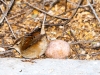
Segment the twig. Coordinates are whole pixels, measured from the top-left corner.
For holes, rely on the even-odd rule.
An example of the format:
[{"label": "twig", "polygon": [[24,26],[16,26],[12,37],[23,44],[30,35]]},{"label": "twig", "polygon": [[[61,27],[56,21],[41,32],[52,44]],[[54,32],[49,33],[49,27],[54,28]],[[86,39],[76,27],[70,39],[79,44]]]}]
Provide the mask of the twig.
[{"label": "twig", "polygon": [[11,52],[13,52],[13,50],[5,50],[7,51],[0,52],[0,55],[5,54]]},{"label": "twig", "polygon": [[[70,31],[70,32],[72,36],[77,43],[78,40],[77,39],[71,30]],[[79,46],[84,49],[85,48],[81,45],[83,44],[78,43]]]},{"label": "twig", "polygon": [[[83,0],[80,0],[79,4],[78,2],[77,8],[70,9],[72,10],[76,9],[69,20],[67,20],[63,23],[57,24],[46,24],[44,25],[55,26],[65,25],[70,22],[71,19],[73,18],[81,4],[82,4]],[[69,10],[65,12],[71,11]]]},{"label": "twig", "polygon": [[[15,39],[16,37],[10,25],[10,22],[9,24],[7,17],[6,19],[6,15],[4,18],[6,21],[14,37]],[[1,11],[3,12],[1,13],[4,13],[2,9],[1,8],[0,6]]]},{"label": "twig", "polygon": [[7,4],[2,0],[0,1],[3,2],[6,6]]},{"label": "twig", "polygon": [[73,45],[83,43],[90,43],[98,41],[99,40],[81,40],[81,41],[69,42],[69,44]]},{"label": "twig", "polygon": [[7,15],[10,9],[14,2],[14,0],[11,0],[8,6],[7,7],[6,11],[4,12],[0,20],[0,25],[2,23],[4,19]]},{"label": "twig", "polygon": [[[70,22],[70,21],[74,16],[75,15],[79,7],[79,8],[83,1],[81,0],[80,1],[76,8],[72,8],[73,9],[67,10],[66,12],[70,12],[70,11],[75,10],[73,14],[69,20],[66,20],[64,23],[60,23],[60,24],[45,24],[45,25],[49,25],[49,26],[60,26],[60,25],[65,25]],[[64,13],[62,13],[63,15]],[[75,9],[76,9],[76,10]],[[61,14],[60,15],[61,15]],[[58,15],[57,16],[58,16]]]},{"label": "twig", "polygon": [[89,55],[92,56],[100,55],[100,52],[96,52],[98,53],[93,53]]},{"label": "twig", "polygon": [[5,19],[11,31],[13,36],[15,37],[13,38],[17,38],[14,33],[11,26],[10,25],[10,24],[5,16]]},{"label": "twig", "polygon": [[[72,5],[77,6],[77,4],[74,4],[76,3],[69,1],[71,0],[66,0],[72,4]],[[88,3],[87,5],[82,5],[78,7],[81,8],[89,6]],[[93,0],[93,4],[90,4],[93,6],[95,4]]]},{"label": "twig", "polygon": [[[72,36],[77,43],[78,40],[77,39],[71,30],[70,31],[70,32]],[[84,48],[82,44],[78,43],[78,44],[84,51]],[[78,52],[75,48],[75,52],[76,52],[79,59],[80,59],[78,53]]]},{"label": "twig", "polygon": [[83,2],[83,0],[79,0],[81,1],[79,2],[76,9],[69,20],[64,23],[64,25],[65,25],[70,22],[70,21],[74,16],[78,10],[78,9]]},{"label": "twig", "polygon": [[56,18],[64,20],[68,20],[68,18],[60,18],[62,17],[52,15],[45,11],[40,9],[40,8],[37,7],[30,4],[31,3],[26,2],[26,4],[33,8],[37,10],[50,16]]},{"label": "twig", "polygon": [[89,1],[90,0],[87,0],[87,2],[93,12],[93,13],[99,22],[100,24],[100,20],[96,13],[96,12]]},{"label": "twig", "polygon": [[21,12],[21,13],[15,15],[7,19],[10,20],[19,16],[25,14],[25,12]]}]

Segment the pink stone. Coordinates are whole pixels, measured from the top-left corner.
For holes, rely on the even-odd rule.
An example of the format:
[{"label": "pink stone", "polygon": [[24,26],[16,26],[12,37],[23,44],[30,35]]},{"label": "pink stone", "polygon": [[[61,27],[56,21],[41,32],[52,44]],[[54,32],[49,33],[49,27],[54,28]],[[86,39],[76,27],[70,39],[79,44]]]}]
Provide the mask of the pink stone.
[{"label": "pink stone", "polygon": [[53,40],[55,41],[51,41],[48,46],[46,51],[45,54],[48,58],[52,58],[63,59],[67,58],[70,54],[70,48],[69,44],[65,41],[61,40]]}]

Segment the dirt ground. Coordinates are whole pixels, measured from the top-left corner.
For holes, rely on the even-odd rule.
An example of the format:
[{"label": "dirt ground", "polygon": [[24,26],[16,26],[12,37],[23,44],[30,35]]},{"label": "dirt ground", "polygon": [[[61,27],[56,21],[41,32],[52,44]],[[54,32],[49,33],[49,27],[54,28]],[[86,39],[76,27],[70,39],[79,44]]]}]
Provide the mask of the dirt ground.
[{"label": "dirt ground", "polygon": [[[71,54],[69,58],[72,59],[92,60],[99,60],[100,58],[100,24],[97,19],[89,5],[87,4],[85,0],[84,1],[82,5],[79,5],[82,7],[77,9],[79,10],[75,13],[74,17],[73,14],[73,13],[77,8],[77,6],[79,2],[79,0],[71,0],[66,3],[65,4],[65,0],[52,4],[52,0],[50,4],[50,2],[47,2],[51,0],[47,0],[44,3],[43,0],[15,0],[15,1],[7,16],[5,17],[8,19],[8,23],[5,19],[4,21],[0,27],[0,48],[5,48],[3,49],[7,50],[14,44],[15,40],[31,32],[36,26],[41,27],[43,20],[44,13],[47,14],[45,25],[45,30],[49,41],[57,39],[60,39],[66,41],[70,43],[72,53]],[[100,17],[100,2],[99,0],[95,0],[95,3],[91,3],[93,7],[96,12],[97,16]],[[9,54],[0,55],[0,57],[19,57],[19,54],[15,51],[14,51]],[[0,5],[3,11],[7,10],[6,9],[5,4],[1,2]],[[9,0],[7,1],[5,0],[5,1],[8,5],[10,1]],[[8,24],[10,24],[12,31],[11,30]],[[1,15],[4,13],[0,12]],[[13,34],[12,32],[13,30]]]}]

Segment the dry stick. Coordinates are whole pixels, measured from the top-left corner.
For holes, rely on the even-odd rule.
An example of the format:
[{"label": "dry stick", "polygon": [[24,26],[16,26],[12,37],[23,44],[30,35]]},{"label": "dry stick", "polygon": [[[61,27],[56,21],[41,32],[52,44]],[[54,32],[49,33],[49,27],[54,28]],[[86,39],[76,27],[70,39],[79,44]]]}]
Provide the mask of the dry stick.
[{"label": "dry stick", "polygon": [[53,0],[53,1],[50,5],[50,9],[48,10],[51,10],[53,6],[55,6],[58,2],[59,4],[60,0]]},{"label": "dry stick", "polygon": [[[44,24],[48,26],[48,25],[51,26],[59,26],[65,24],[63,23],[60,24]],[[79,6],[79,8],[83,8],[88,6],[90,5],[83,5]],[[78,8],[72,8],[72,9],[65,11],[68,12],[69,12]],[[62,13],[56,16],[58,16],[63,15],[65,12]],[[77,5],[75,3],[71,3],[71,0],[70,3],[74,5],[75,6]],[[95,4],[90,4],[93,6]],[[50,21],[52,20],[48,20]],[[46,22],[47,23],[49,21]],[[66,22],[65,21],[65,23],[66,23]]]},{"label": "dry stick", "polygon": [[50,5],[50,9],[58,3],[61,1],[59,0],[53,0],[51,4]]},{"label": "dry stick", "polygon": [[[46,11],[40,9],[36,7],[31,5],[30,3],[26,2],[26,4],[27,4],[33,8],[34,8],[46,14],[55,18],[61,19],[64,20],[66,19],[69,20],[68,18],[61,18],[57,16],[59,15],[55,16],[48,14],[48,12],[44,12]],[[74,8],[70,10],[66,11],[66,12],[79,8],[81,6],[76,7],[78,8]],[[59,24],[48,24],[50,25],[52,26],[56,25],[55,26]],[[60,24],[58,25],[63,25],[67,23],[65,22],[65,23]],[[80,6],[80,4],[82,0],[81,0],[79,4]],[[72,15],[72,17],[70,19],[74,17]],[[45,24],[45,25],[49,25],[47,24]],[[76,9],[76,11],[75,14],[77,11]],[[74,15],[74,14],[73,13],[73,15]],[[67,22],[68,22],[68,21],[67,20]]]},{"label": "dry stick", "polygon": [[13,52],[13,50],[7,50],[3,52],[0,52],[0,55],[5,54],[11,52]]},{"label": "dry stick", "polygon": [[82,41],[70,42],[68,43],[72,45],[78,44],[85,43],[90,43],[98,41],[99,40],[80,40]]},{"label": "dry stick", "polygon": [[[59,16],[65,14],[67,12],[68,12],[72,11],[70,10],[67,11],[67,0],[65,0],[64,7],[65,5],[65,12],[64,12],[60,14],[55,16]],[[58,0],[56,0],[54,4],[60,1]],[[50,21],[54,19],[54,16],[52,19],[46,22],[46,23]],[[51,7],[52,8],[54,5]],[[48,24],[44,24],[46,25]],[[51,9],[50,8],[50,10],[51,10]],[[50,24],[49,23],[49,25],[50,25]]]},{"label": "dry stick", "polygon": [[93,12],[93,13],[99,22],[100,22],[100,20],[96,13],[97,12],[93,9],[94,1],[95,0],[93,0],[93,4],[92,4],[87,0],[88,4],[80,7],[83,7],[90,6],[90,7]]},{"label": "dry stick", "polygon": [[[70,31],[71,34],[75,41],[77,41],[77,40],[72,31]],[[78,58],[80,59],[79,56],[78,51],[76,49],[72,49],[76,52]],[[78,45],[81,46],[80,42]]]},{"label": "dry stick", "polygon": [[73,13],[71,17],[72,18],[67,19],[67,21],[63,22],[65,23],[55,24],[44,24],[47,25],[54,26],[65,25],[70,22],[71,19],[73,18],[81,4],[82,4],[83,0],[80,0],[80,1],[77,6],[77,8],[74,8],[70,10],[66,11],[66,12],[76,9]]},{"label": "dry stick", "polygon": [[[78,10],[79,6],[83,3],[83,0],[79,0],[81,1],[79,2],[76,9],[69,20],[66,21],[63,25],[64,27],[63,32],[65,32],[67,27],[66,24],[68,24],[70,21],[74,16]],[[74,38],[76,41],[78,40],[74,37]],[[74,36],[73,33],[72,35]],[[77,51],[76,53],[78,53]],[[64,33],[63,34],[64,36]],[[79,59],[79,56],[78,57]]]},{"label": "dry stick", "polygon": [[[47,21],[45,25],[49,26],[47,25],[52,26],[56,26],[63,25],[65,23],[55,24],[47,24],[48,22],[54,19],[54,18],[53,16],[51,20]],[[66,10],[66,12],[64,12],[56,16],[59,16],[71,11],[76,9],[77,8],[73,8],[69,10]]]},{"label": "dry stick", "polygon": [[[26,14],[27,11],[22,11],[26,9],[21,9],[19,12],[15,13],[15,15],[8,18],[8,20],[15,18],[21,15]],[[30,11],[34,9],[29,9]]]},{"label": "dry stick", "polygon": [[92,0],[93,5],[95,2],[96,1]]},{"label": "dry stick", "polygon": [[[76,6],[78,4],[74,4],[76,3],[69,1],[71,0],[66,0],[69,2],[73,5]],[[79,6],[81,8],[89,6],[88,3],[87,5],[83,5]],[[91,4],[92,6],[96,3],[93,2],[93,4]]]},{"label": "dry stick", "polygon": [[[93,53],[87,55],[92,56],[100,55],[100,51],[96,53]],[[86,56],[87,54],[79,54],[79,56]]]},{"label": "dry stick", "polygon": [[[74,16],[78,10],[79,6],[83,3],[83,0],[79,0],[81,1],[79,2],[76,9],[69,20],[68,20],[63,24],[64,28],[63,32],[65,32],[66,28],[67,28],[66,23],[67,25]],[[74,38],[76,41],[78,40],[74,37]],[[72,35],[74,36],[73,33]],[[63,34],[64,36],[64,33]]]},{"label": "dry stick", "polygon": [[[69,42],[69,44],[73,45],[78,44],[82,44],[95,42],[100,42],[100,39],[95,38],[90,40],[85,40],[75,41],[77,42],[73,41]],[[98,37],[100,36],[100,35],[95,36]],[[92,48],[94,47],[89,47]],[[99,47],[100,47],[100,46],[99,45]]]},{"label": "dry stick", "polygon": [[100,24],[100,20],[96,13],[96,12],[89,1],[90,0],[87,0],[87,2],[91,9],[93,13],[99,22]]},{"label": "dry stick", "polygon": [[10,9],[14,2],[14,0],[11,0],[11,1],[7,7],[6,11],[4,12],[0,20],[0,25],[2,23],[4,19],[7,15]]},{"label": "dry stick", "polygon": [[88,54],[91,56],[95,56],[100,54],[100,51],[96,53]]},{"label": "dry stick", "polygon": [[[4,18],[6,21],[14,37],[15,39],[16,37],[10,25],[10,23],[9,23],[7,18],[5,16]],[[1,8],[1,10],[3,14],[3,10]]]},{"label": "dry stick", "polygon": [[80,0],[79,5],[78,3],[77,7],[72,16],[69,20],[64,23],[64,25],[69,23],[70,21],[74,16],[78,10],[78,9],[83,2],[83,0]]},{"label": "dry stick", "polygon": [[68,20],[68,18],[60,18],[62,17],[52,15],[45,11],[40,9],[40,8],[37,7],[30,4],[31,3],[26,2],[26,4],[33,8],[37,10],[50,16],[56,18],[64,20]]},{"label": "dry stick", "polygon": [[14,33],[11,26],[10,25],[10,24],[5,16],[5,19],[11,31],[13,36],[14,36],[15,40],[17,38]]},{"label": "dry stick", "polygon": [[[77,44],[81,45],[81,43],[90,43],[98,41],[100,41],[100,40],[93,40],[95,39],[86,41],[81,41],[71,42],[69,43],[70,45]],[[88,54],[78,54],[79,53],[75,50],[74,50],[77,54],[79,58],[79,56],[86,56]],[[95,56],[100,54],[100,52],[95,53],[89,54],[91,56]],[[72,36],[75,37],[73,38],[77,40],[75,36],[73,36],[73,33]],[[89,48],[94,48],[90,46]]]},{"label": "dry stick", "polygon": [[25,12],[21,12],[20,14],[17,14],[7,19],[10,20],[19,16],[25,14]]},{"label": "dry stick", "polygon": [[[72,36],[77,43],[78,40],[77,39],[71,30],[70,31],[70,32]],[[84,49],[85,48],[81,45],[83,44],[78,43],[79,46]]]},{"label": "dry stick", "polygon": [[8,5],[2,0],[0,0],[6,5]]},{"label": "dry stick", "polygon": [[[44,25],[56,26],[63,25],[64,23],[60,23],[62,24],[46,24]],[[79,6],[79,8],[83,8],[88,6],[90,5],[81,5],[83,6]],[[78,8],[73,8],[67,11],[65,12],[68,12],[76,9]],[[76,4],[71,2],[72,1],[66,0],[69,2],[75,6],[76,6]],[[91,3],[92,7],[94,5],[94,1],[92,5]],[[60,14],[61,15],[64,13]],[[57,16],[59,16],[58,14]],[[66,23],[68,22],[64,22]]]},{"label": "dry stick", "polygon": [[72,15],[70,19],[63,24],[64,25],[68,24],[70,21],[74,16],[78,10],[79,6],[83,3],[83,0],[79,0],[81,1],[79,2],[76,9]]}]

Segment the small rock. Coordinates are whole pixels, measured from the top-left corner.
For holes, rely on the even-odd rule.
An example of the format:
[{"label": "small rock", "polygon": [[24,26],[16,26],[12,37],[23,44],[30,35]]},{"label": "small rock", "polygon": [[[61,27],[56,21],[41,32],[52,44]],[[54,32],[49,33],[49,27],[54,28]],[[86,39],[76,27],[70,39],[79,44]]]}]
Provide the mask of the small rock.
[{"label": "small rock", "polygon": [[51,41],[48,46],[46,51],[45,54],[47,57],[52,58],[63,59],[67,58],[70,54],[71,50],[70,52],[70,47],[68,43],[62,40],[53,40],[55,41]]}]

